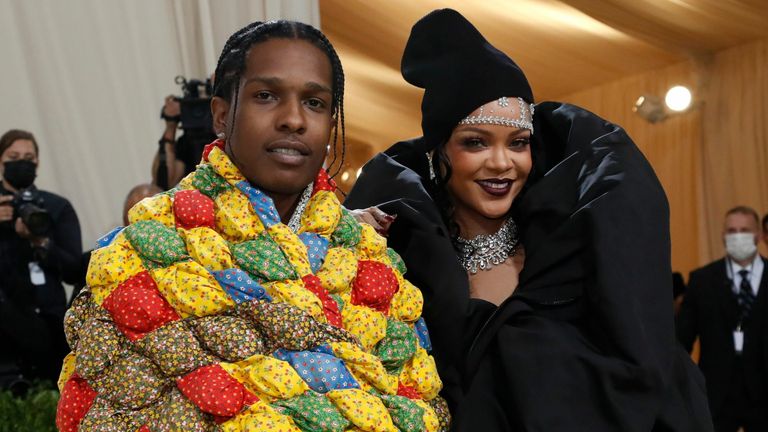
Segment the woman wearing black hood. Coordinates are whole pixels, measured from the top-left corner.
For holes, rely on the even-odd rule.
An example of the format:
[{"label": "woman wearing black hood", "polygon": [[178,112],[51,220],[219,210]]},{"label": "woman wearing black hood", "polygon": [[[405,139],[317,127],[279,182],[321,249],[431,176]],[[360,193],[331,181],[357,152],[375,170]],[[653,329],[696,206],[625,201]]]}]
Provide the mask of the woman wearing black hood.
[{"label": "woman wearing black hood", "polygon": [[401,62],[405,80],[425,90],[422,106],[423,137],[398,143],[368,163],[345,203],[348,208],[376,207],[398,217],[389,228],[389,243],[403,258],[409,270],[406,276],[422,289],[425,302],[423,314],[430,328],[434,357],[444,383],[443,393],[454,412],[454,430],[513,431],[712,431],[701,374],[675,340],[671,305],[669,212],[665,194],[650,165],[622,129],[576,106],[549,102],[533,105],[533,95],[524,74],[509,57],[492,47],[474,27],[456,11],[445,9],[430,13],[414,25]]}]

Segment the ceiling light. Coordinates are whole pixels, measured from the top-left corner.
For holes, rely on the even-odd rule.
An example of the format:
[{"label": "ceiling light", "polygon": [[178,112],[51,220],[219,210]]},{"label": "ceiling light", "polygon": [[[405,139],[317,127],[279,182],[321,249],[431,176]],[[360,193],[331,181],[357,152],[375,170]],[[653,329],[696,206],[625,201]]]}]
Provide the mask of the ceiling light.
[{"label": "ceiling light", "polygon": [[638,98],[634,105],[633,110],[635,112],[643,118],[652,123],[656,123],[664,120],[667,116],[663,105],[659,97],[652,95],[643,95]]},{"label": "ceiling light", "polygon": [[667,107],[672,110],[678,112],[684,111],[690,107],[692,99],[692,95],[690,90],[683,86],[674,86],[667,91],[665,98],[665,102]]}]

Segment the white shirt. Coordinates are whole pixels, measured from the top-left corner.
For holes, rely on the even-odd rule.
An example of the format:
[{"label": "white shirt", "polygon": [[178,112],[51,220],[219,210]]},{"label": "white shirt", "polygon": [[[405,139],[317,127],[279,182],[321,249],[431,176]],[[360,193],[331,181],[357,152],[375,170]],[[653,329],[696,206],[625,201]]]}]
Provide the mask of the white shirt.
[{"label": "white shirt", "polygon": [[742,281],[742,277],[739,272],[742,270],[746,270],[750,273],[747,276],[749,279],[753,294],[757,296],[764,268],[764,264],[760,254],[756,254],[753,262],[744,267],[741,266],[732,259],[727,258],[727,272],[729,277],[732,281],[732,288],[735,294],[739,295],[740,289],[740,285]]}]

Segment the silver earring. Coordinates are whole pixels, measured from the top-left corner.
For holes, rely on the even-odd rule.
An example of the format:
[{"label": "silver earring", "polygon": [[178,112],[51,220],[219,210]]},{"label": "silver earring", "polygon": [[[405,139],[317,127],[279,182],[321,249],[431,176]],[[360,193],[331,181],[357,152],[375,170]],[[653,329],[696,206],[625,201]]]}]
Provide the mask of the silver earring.
[{"label": "silver earring", "polygon": [[222,139],[224,139],[226,135],[224,132],[220,132],[216,134],[217,138]]},{"label": "silver earring", "polygon": [[434,170],[432,156],[431,152],[427,152],[426,155],[428,160],[429,172],[429,176],[431,181],[434,181],[436,177],[435,171]]}]

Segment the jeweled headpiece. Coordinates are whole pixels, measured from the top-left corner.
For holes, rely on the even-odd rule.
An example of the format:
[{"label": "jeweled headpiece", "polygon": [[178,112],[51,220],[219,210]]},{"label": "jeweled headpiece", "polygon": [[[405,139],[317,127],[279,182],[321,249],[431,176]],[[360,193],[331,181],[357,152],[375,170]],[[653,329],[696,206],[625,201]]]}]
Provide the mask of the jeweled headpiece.
[{"label": "jeweled headpiece", "polygon": [[530,130],[533,134],[533,124],[534,104],[529,104],[520,97],[516,98],[518,103],[519,111],[517,112],[512,108],[510,108],[510,99],[506,97],[501,97],[499,99],[480,106],[478,114],[469,116],[461,120],[458,124],[471,125],[479,125],[483,124],[498,125]]}]

